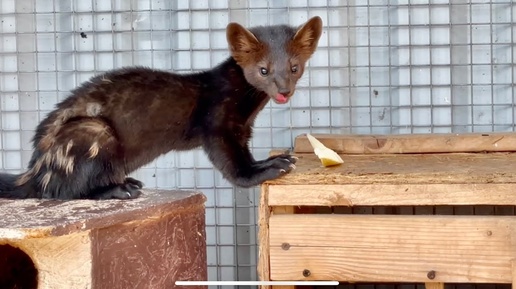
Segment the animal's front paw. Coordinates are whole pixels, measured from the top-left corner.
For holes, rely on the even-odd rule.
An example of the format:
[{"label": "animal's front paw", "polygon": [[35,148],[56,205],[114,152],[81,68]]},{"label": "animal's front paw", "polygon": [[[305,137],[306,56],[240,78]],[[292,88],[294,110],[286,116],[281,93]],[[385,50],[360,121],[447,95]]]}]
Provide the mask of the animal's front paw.
[{"label": "animal's front paw", "polygon": [[298,158],[294,156],[286,154],[271,157],[266,161],[273,167],[281,169],[279,170],[284,170],[285,174],[296,168],[295,163],[297,162]]},{"label": "animal's front paw", "polygon": [[296,168],[295,163],[297,162],[298,158],[294,156],[287,154],[280,154],[282,155],[273,156],[267,159],[260,163],[261,168],[267,171],[267,175],[270,177],[267,179],[272,179],[280,177],[280,176],[290,172]]}]

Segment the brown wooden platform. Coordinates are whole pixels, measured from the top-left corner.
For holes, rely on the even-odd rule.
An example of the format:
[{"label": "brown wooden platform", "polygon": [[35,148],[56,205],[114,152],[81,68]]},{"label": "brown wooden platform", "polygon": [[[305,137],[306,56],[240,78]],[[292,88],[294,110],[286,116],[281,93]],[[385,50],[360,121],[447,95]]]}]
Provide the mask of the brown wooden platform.
[{"label": "brown wooden platform", "polygon": [[[0,199],[0,257],[0,283],[0,288],[32,288],[27,280],[34,279],[39,289],[108,288],[178,288],[173,284],[178,280],[206,280],[207,274],[205,232],[205,197],[201,193],[188,191],[146,191],[141,197],[133,200],[107,200],[103,201],[85,200],[64,201],[52,200],[10,200]],[[37,271],[28,269],[27,260],[32,261]],[[13,277],[13,272],[22,272]],[[15,287],[16,282],[22,282]]]},{"label": "brown wooden platform", "polygon": [[[498,134],[436,135],[351,136],[313,135],[339,153],[344,161],[343,165],[324,168],[314,154],[305,136],[297,137],[293,154],[299,157],[296,170],[282,178],[266,182],[262,187],[260,210],[260,275],[263,280],[336,280],[346,282],[421,282],[430,287],[442,288],[444,283],[513,283],[516,274],[512,266],[516,259],[516,216],[490,216],[460,215],[461,208],[476,206],[493,206],[501,211],[516,206],[516,152],[516,134]],[[421,208],[424,215],[406,215],[403,210],[408,207]],[[373,208],[357,216],[352,208]]]}]

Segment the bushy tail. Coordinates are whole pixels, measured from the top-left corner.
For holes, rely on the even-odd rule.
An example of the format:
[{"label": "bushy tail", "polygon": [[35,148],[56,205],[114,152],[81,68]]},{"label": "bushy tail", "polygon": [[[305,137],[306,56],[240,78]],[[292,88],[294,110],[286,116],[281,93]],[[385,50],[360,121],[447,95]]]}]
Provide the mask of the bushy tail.
[{"label": "bushy tail", "polygon": [[19,175],[8,174],[4,173],[0,173],[0,198],[19,199],[27,198],[27,193],[24,187],[25,186],[16,186],[15,182],[19,176]]}]

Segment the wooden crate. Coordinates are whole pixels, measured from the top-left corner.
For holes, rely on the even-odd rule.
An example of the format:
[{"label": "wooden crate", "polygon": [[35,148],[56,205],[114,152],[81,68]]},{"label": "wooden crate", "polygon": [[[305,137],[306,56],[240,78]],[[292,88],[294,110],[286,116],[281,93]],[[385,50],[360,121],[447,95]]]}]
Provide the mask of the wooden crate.
[{"label": "wooden crate", "polygon": [[[101,201],[87,200],[62,201],[54,200],[10,200],[0,199],[0,288],[37,289],[125,289],[129,288],[153,289],[176,288],[175,281],[196,280],[207,280],[207,272],[205,229],[205,196],[198,192],[184,191],[145,191],[140,198],[133,200],[105,200]],[[190,288],[205,288],[203,285]]]},{"label": "wooden crate", "polygon": [[[362,136],[315,135],[319,140],[342,155],[345,164],[326,168],[322,167],[305,136],[296,137],[294,154],[299,157],[296,170],[284,177],[263,184],[260,204],[259,273],[261,280],[285,281],[300,280],[335,280],[343,282],[412,283],[425,283],[427,288],[443,288],[444,283],[516,283],[516,216],[513,216],[516,203],[516,152],[516,134],[488,134],[465,134]],[[495,213],[483,214],[486,209]]]}]

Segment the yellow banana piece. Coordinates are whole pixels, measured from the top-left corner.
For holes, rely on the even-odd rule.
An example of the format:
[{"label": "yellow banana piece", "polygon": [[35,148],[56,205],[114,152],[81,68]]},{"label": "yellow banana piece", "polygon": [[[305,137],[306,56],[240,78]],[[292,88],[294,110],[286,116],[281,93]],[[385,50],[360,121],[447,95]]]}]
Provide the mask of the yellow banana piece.
[{"label": "yellow banana piece", "polygon": [[325,146],[318,140],[316,138],[309,134],[307,134],[307,137],[310,143],[314,149],[314,152],[318,157],[321,161],[322,165],[326,167],[336,165],[342,164],[343,162],[342,158],[334,151],[330,149]]}]

